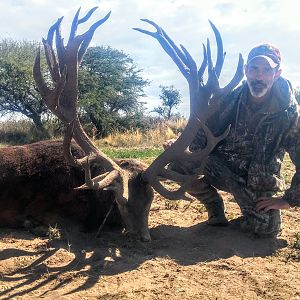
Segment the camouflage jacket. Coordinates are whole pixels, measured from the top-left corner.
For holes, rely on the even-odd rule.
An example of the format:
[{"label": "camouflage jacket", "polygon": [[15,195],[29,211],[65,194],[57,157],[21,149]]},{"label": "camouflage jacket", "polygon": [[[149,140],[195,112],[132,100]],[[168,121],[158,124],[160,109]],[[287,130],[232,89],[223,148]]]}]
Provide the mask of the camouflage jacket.
[{"label": "camouflage jacket", "polygon": [[[285,183],[280,171],[283,159],[285,153],[288,152],[297,170],[292,180],[291,187],[285,191],[284,198],[291,206],[300,206],[300,133],[298,121],[299,109],[293,91],[288,81],[280,77],[273,85],[271,94],[268,100],[261,105],[256,107],[251,106],[247,103],[248,87],[246,82],[230,93],[222,102],[218,113],[209,120],[208,125],[216,136],[220,134],[231,124],[231,128],[227,137],[217,145],[211,154],[220,157],[222,161],[236,176],[238,181],[246,185],[246,187],[259,194],[266,192],[276,193],[285,189]],[[205,137],[199,132],[191,148],[200,148],[205,142]]]}]

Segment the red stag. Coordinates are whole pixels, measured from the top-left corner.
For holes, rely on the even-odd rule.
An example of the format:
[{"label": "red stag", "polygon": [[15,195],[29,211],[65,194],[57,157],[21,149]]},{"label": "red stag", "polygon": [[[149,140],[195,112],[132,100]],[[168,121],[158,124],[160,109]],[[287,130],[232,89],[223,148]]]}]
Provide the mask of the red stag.
[{"label": "red stag", "polygon": [[[33,71],[38,88],[47,106],[67,127],[63,147],[63,153],[69,165],[79,169],[83,169],[85,174],[85,183],[79,186],[76,190],[93,190],[97,191],[106,190],[110,191],[116,201],[127,231],[134,234],[145,241],[150,240],[148,225],[149,210],[153,199],[153,192],[152,187],[159,193],[169,199],[183,199],[188,191],[196,184],[202,172],[209,154],[218,142],[225,137],[229,129],[219,136],[215,137],[206,125],[207,120],[218,110],[219,99],[227,94],[238,84],[242,77],[243,59],[240,57],[236,73],[228,85],[223,88],[219,88],[219,78],[224,60],[223,46],[220,34],[214,25],[210,22],[212,28],[215,35],[218,48],[216,65],[213,65],[209,41],[203,46],[204,54],[203,61],[199,69],[190,54],[183,46],[179,48],[165,32],[165,31],[153,22],[148,20],[142,20],[154,26],[157,32],[151,32],[137,28],[136,30],[151,36],[158,40],[165,51],[172,59],[188,82],[190,95],[190,116],[185,130],[175,142],[167,149],[147,168],[142,164],[134,164],[129,161],[118,164],[103,153],[95,146],[85,133],[80,123],[77,112],[78,92],[78,68],[96,29],[109,18],[109,14],[105,17],[92,25],[89,30],[80,35],[76,35],[78,25],[88,20],[96,8],[92,8],[85,17],[79,19],[79,9],[74,18],[69,38],[66,46],[60,33],[61,17],[49,30],[47,39],[43,41],[47,61],[53,84],[51,89],[43,78],[40,68],[40,54],[37,55]],[[182,174],[171,169],[169,165],[177,161],[190,163],[194,161],[196,166],[191,174]],[[191,151],[190,147],[200,129],[206,134],[206,148]],[[70,151],[72,137],[85,154],[79,158]],[[166,179],[176,182],[179,186],[178,190],[172,191],[165,188],[161,181]],[[206,68],[208,78],[205,84],[203,77]],[[53,45],[55,34],[55,48]]]}]

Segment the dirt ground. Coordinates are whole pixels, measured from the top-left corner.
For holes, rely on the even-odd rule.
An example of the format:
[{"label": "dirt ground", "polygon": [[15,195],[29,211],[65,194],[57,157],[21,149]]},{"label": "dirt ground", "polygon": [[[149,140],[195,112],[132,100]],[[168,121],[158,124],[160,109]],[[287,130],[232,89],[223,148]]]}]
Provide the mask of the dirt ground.
[{"label": "dirt ground", "polygon": [[[151,208],[150,223],[152,243],[144,243],[131,240],[119,231],[111,231],[106,228],[100,238],[95,238],[93,234],[87,234],[70,230],[61,230],[61,239],[38,238],[23,230],[1,229],[0,240],[0,299],[174,299],[300,299],[300,209],[292,209],[282,213],[283,223],[283,231],[280,239],[258,239],[230,227],[222,228],[212,228],[205,223],[206,213],[202,205],[196,202],[189,203],[185,201],[171,202],[157,196]],[[239,208],[229,195],[223,194],[226,200],[228,218],[233,219],[239,215]]]}]

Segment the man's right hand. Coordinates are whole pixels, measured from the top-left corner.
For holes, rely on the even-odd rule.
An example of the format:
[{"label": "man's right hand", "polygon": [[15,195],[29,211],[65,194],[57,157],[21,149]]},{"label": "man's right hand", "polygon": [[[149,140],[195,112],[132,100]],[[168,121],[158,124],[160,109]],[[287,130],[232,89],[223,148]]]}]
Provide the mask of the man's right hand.
[{"label": "man's right hand", "polygon": [[258,211],[262,211],[266,212],[272,209],[274,210],[278,210],[289,209],[291,208],[289,204],[284,200],[283,201],[282,197],[261,197],[257,199],[257,202],[255,208]]}]

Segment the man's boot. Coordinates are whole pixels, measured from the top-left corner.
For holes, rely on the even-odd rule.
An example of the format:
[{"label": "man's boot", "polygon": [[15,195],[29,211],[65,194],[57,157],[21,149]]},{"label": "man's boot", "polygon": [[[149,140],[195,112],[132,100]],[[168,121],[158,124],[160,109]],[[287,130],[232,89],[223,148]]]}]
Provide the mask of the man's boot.
[{"label": "man's boot", "polygon": [[207,224],[211,226],[226,226],[228,225],[228,221],[225,215],[225,209],[224,205],[223,200],[219,199],[216,199],[216,201],[213,201],[209,203],[203,203],[207,211],[208,215],[208,219]]},{"label": "man's boot", "polygon": [[213,226],[228,226],[228,221],[225,215],[225,208],[224,203],[222,198],[217,191],[215,187],[214,187],[208,183],[205,177],[200,179],[197,183],[198,184],[194,186],[189,193],[201,202],[205,207],[208,213],[208,219],[207,224]]}]

